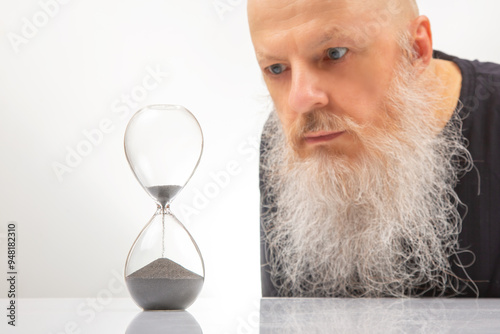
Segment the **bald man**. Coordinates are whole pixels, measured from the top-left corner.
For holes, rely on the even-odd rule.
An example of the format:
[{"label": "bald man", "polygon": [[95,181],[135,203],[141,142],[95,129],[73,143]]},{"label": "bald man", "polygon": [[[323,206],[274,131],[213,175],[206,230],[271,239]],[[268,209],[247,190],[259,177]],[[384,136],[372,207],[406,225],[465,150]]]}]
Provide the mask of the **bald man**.
[{"label": "bald man", "polygon": [[261,148],[262,252],[262,296],[322,297],[483,296],[500,298],[500,65],[467,61],[433,50],[430,24],[427,17],[419,15],[417,4],[411,0],[248,0],[249,25],[257,59],[274,106],[263,132]]}]

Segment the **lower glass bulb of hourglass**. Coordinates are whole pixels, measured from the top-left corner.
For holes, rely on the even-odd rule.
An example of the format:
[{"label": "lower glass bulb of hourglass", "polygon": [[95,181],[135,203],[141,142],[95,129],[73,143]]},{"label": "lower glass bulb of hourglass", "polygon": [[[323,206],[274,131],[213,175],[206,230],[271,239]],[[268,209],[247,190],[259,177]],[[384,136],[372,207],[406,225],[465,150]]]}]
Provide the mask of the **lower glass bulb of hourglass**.
[{"label": "lower glass bulb of hourglass", "polygon": [[201,254],[193,238],[168,208],[158,210],[135,241],[130,251],[125,268],[125,280],[130,293],[137,304],[145,310],[176,310],[188,308],[196,299],[204,284],[204,266]]}]

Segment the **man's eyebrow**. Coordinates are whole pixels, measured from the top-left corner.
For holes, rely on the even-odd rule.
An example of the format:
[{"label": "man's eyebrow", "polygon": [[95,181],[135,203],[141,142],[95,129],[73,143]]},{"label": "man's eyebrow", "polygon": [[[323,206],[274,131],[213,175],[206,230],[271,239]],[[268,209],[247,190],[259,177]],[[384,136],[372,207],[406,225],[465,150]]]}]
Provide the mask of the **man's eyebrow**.
[{"label": "man's eyebrow", "polygon": [[338,26],[335,26],[330,28],[326,31],[323,34],[318,40],[318,42],[313,43],[312,46],[314,48],[321,46],[333,40],[346,39],[352,39],[352,32],[350,29]]},{"label": "man's eyebrow", "polygon": [[268,54],[262,51],[258,50],[256,50],[256,56],[259,62],[260,61],[279,61],[280,59],[271,55]]}]

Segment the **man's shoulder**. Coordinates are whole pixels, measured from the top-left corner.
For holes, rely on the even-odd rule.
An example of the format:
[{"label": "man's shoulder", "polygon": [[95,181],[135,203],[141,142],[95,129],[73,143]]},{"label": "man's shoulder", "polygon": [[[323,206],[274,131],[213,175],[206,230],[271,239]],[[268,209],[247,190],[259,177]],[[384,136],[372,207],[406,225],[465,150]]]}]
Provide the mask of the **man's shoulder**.
[{"label": "man's shoulder", "polygon": [[[476,77],[481,76],[486,76],[491,77],[500,78],[500,64],[492,62],[487,61],[473,60],[469,60],[465,59],[436,50],[434,50],[433,54],[433,58],[451,61],[457,64],[461,70],[464,75],[472,75]],[[500,79],[496,83],[500,90]]]},{"label": "man's shoulder", "polygon": [[[462,76],[462,86],[460,94],[460,101],[462,106],[461,113],[464,119],[464,129],[475,127],[479,133],[485,135],[489,132],[487,128],[500,128],[498,122],[491,123],[491,115],[500,115],[500,65],[492,62],[485,62],[477,60],[467,60],[435,50],[433,54],[433,58],[451,61],[455,63],[460,69]],[[472,122],[476,124],[474,127]]]}]

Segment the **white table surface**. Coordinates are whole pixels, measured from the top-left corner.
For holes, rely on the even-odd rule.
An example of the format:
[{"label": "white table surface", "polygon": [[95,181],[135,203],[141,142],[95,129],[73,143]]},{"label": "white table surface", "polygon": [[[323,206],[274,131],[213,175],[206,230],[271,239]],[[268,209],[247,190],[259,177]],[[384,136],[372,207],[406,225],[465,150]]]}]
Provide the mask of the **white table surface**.
[{"label": "white table surface", "polygon": [[[203,298],[196,301],[187,311],[155,312],[142,312],[129,298],[115,298],[107,300],[85,299],[17,299],[16,328],[8,326],[6,314],[1,317],[0,333],[58,334],[89,333],[95,334],[106,333],[148,334],[165,333],[243,334],[252,333],[451,333],[500,333],[500,299],[242,299],[224,300]],[[1,308],[6,311],[7,299],[0,299]]]}]

